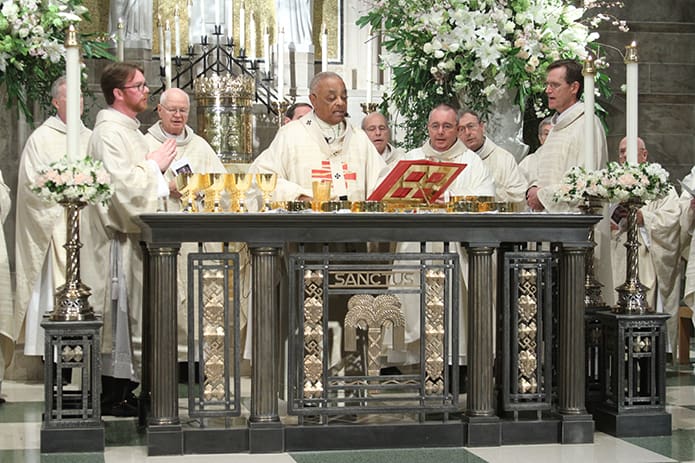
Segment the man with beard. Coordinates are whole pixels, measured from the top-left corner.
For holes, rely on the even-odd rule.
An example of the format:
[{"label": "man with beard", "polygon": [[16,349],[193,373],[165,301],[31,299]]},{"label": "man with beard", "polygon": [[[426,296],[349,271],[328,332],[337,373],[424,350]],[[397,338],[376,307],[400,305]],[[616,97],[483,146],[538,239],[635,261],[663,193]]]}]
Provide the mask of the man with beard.
[{"label": "man with beard", "polygon": [[90,256],[82,260],[84,280],[92,289],[92,302],[96,311],[103,311],[102,352],[102,411],[104,415],[135,416],[138,410],[132,392],[138,383],[139,359],[134,355],[133,342],[141,339],[142,301],[142,254],[139,243],[139,228],[132,219],[140,214],[156,212],[158,198],[168,196],[169,189],[163,175],[176,155],[176,139],[168,139],[156,150],[150,151],[136,116],[147,109],[148,88],[142,69],[132,64],[119,62],[108,65],[101,76],[101,87],[108,107],[98,113],[94,130],[89,143],[88,154],[102,162],[111,176],[113,195],[107,206],[92,206],[85,209],[83,235],[84,249]]}]

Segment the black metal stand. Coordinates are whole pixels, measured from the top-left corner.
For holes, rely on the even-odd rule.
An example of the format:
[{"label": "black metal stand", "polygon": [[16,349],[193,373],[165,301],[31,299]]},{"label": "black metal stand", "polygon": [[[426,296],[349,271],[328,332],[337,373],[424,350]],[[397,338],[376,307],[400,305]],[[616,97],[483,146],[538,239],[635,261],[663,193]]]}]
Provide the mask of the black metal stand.
[{"label": "black metal stand", "polygon": [[[92,452],[104,452],[104,426],[101,420],[100,398],[101,392],[101,377],[100,330],[103,324],[102,320],[76,321],[55,321],[45,320],[41,324],[45,331],[45,405],[41,436],[41,453]],[[76,390],[64,388],[62,372],[66,369],[79,372],[79,379]]]},{"label": "black metal stand", "polygon": [[597,315],[601,321],[603,334],[603,353],[601,357],[601,374],[604,398],[601,404],[594,412],[597,429],[619,437],[671,435],[671,415],[665,411],[666,400],[665,385],[665,364],[666,333],[665,324],[670,315],[661,313],[638,315],[620,314],[600,311]]}]

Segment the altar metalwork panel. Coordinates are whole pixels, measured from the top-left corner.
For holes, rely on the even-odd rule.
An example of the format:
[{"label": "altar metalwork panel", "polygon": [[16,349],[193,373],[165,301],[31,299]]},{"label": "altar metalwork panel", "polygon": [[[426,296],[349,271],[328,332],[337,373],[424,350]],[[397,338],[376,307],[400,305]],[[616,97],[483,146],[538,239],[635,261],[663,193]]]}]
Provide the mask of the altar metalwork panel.
[{"label": "altar metalwork panel", "polygon": [[[392,254],[336,253],[326,247],[323,253],[295,253],[289,259],[290,297],[290,350],[289,354],[290,382],[288,413],[302,416],[355,415],[397,413],[458,412],[458,394],[451,394],[452,386],[458,391],[458,374],[450,376],[447,367],[451,358],[458,358],[459,323],[459,274],[458,255],[446,246],[443,252],[399,253]],[[412,360],[400,363],[403,370],[393,375],[382,375],[380,369],[389,365],[389,352],[412,354]],[[419,342],[406,347],[404,336],[406,330],[420,332]],[[417,319],[406,321],[405,310],[418,313]],[[417,329],[406,327],[407,322],[417,324]]]}]

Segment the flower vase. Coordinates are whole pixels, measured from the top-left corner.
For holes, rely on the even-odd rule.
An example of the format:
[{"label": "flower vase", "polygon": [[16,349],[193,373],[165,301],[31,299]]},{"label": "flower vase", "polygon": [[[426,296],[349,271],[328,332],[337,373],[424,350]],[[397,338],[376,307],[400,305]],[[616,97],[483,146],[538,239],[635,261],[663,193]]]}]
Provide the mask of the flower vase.
[{"label": "flower vase", "polygon": [[649,307],[646,297],[646,292],[647,288],[639,281],[638,252],[640,244],[638,240],[638,235],[637,212],[645,203],[639,199],[629,199],[621,203],[628,210],[627,219],[627,239],[625,245],[627,250],[626,269],[626,281],[620,286],[616,288],[618,295],[617,306],[612,310],[616,313],[638,315],[653,312],[653,309]]},{"label": "flower vase", "polygon": [[[586,254],[585,270],[585,309],[592,309],[605,308],[606,304],[603,300],[601,293],[603,285],[596,279],[594,267],[594,251],[596,246],[595,237],[595,227],[590,228],[588,239],[591,245]],[[586,215],[596,215],[601,209],[603,205],[603,199],[597,196],[585,195],[584,201],[579,204],[579,209]]]},{"label": "flower vase", "polygon": [[80,281],[80,249],[82,245],[80,241],[80,212],[86,206],[86,202],[78,201],[64,200],[59,202],[66,209],[66,218],[67,240],[64,246],[66,250],[66,282],[56,290],[54,308],[48,317],[54,321],[70,321],[95,320],[94,312],[88,301],[90,294],[90,289]]}]

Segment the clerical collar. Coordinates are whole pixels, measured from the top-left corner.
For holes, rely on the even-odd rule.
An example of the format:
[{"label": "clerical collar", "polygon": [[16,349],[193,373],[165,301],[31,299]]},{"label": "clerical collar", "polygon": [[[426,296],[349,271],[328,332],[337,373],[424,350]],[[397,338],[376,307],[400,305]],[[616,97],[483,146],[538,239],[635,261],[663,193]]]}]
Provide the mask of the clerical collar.
[{"label": "clerical collar", "polygon": [[429,159],[437,161],[449,161],[455,158],[467,150],[464,144],[457,138],[456,142],[452,146],[446,150],[441,152],[434,149],[431,145],[429,138],[425,143],[422,148],[422,150],[426,157]]},{"label": "clerical collar", "polygon": [[571,106],[566,109],[561,113],[556,112],[552,117],[551,120],[553,126],[557,124],[560,121],[568,114],[572,112],[572,109],[578,105],[583,105],[583,102],[579,101],[577,101]]},{"label": "clerical collar", "polygon": [[321,131],[324,138],[329,145],[336,141],[344,135],[346,127],[345,120],[339,123],[334,125],[329,124],[322,120],[313,111],[312,116],[316,122]]},{"label": "clerical collar", "polygon": [[181,133],[181,134],[177,135],[171,134],[166,131],[160,123],[160,127],[162,132],[166,138],[175,138],[177,142],[181,142],[185,141],[186,137],[186,130],[184,126],[184,128]]},{"label": "clerical collar", "polygon": [[483,142],[480,147],[476,150],[475,151],[476,154],[481,155],[485,147],[487,140],[487,139],[485,136],[483,139]]}]

